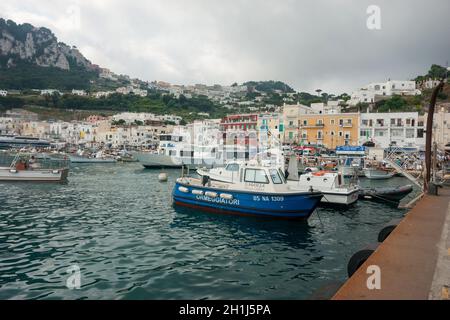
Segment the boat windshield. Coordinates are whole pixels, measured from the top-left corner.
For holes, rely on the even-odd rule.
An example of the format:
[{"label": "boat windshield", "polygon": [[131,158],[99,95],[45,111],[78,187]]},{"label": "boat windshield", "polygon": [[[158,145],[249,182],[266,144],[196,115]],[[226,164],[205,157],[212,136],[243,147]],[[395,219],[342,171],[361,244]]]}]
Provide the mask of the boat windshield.
[{"label": "boat windshield", "polygon": [[225,170],[227,171],[234,172],[238,172],[239,170],[239,164],[235,163],[231,163],[233,164],[228,164]]},{"label": "boat windshield", "polygon": [[281,179],[282,177],[283,183],[286,183],[286,180],[285,175],[281,169],[280,167],[279,171]]},{"label": "boat windshield", "polygon": [[279,174],[278,170],[274,169],[270,169],[269,172],[272,180],[274,184],[283,184],[283,181]]},{"label": "boat windshield", "polygon": [[266,174],[264,170],[260,169],[246,169],[245,174],[245,182],[258,183],[269,184],[269,181]]}]

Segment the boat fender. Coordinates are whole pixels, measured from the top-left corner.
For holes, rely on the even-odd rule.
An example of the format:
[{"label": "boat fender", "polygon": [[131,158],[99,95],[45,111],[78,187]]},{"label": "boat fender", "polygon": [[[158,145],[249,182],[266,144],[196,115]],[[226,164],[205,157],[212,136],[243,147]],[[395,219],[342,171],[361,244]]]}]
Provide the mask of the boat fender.
[{"label": "boat fender", "polygon": [[10,173],[16,173],[19,172],[15,169],[10,169]]},{"label": "boat fender", "polygon": [[355,253],[350,259],[347,265],[347,270],[348,276],[349,278],[353,276],[353,275],[365,262],[375,251],[378,247],[380,243],[373,243],[375,244],[370,244],[363,249]]},{"label": "boat fender", "polygon": [[205,196],[212,198],[215,198],[219,195],[215,192],[205,192]]},{"label": "boat fender", "polygon": [[403,220],[401,219],[394,219],[384,226],[380,231],[378,235],[378,242],[382,243],[387,238],[388,238],[391,233],[398,225]]},{"label": "boat fender", "polygon": [[192,194],[197,195],[203,195],[204,192],[200,190],[192,190]]},{"label": "boat fender", "polygon": [[185,187],[181,186],[177,189],[181,192],[186,193],[190,192],[189,191],[189,189]]},{"label": "boat fender", "polygon": [[52,173],[55,174],[59,174],[59,170],[53,170]]},{"label": "boat fender", "polygon": [[221,193],[220,198],[228,200],[233,200],[233,195],[229,194],[222,194]]}]

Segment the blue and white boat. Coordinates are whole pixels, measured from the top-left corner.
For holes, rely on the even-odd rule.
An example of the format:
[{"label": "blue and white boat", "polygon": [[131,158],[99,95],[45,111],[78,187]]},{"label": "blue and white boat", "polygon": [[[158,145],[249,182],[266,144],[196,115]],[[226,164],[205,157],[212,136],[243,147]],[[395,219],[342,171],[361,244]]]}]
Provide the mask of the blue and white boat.
[{"label": "blue and white boat", "polygon": [[177,180],[173,192],[174,205],[177,205],[211,212],[274,218],[301,220],[308,219],[315,210],[322,199],[323,194],[313,189],[300,191],[293,188],[287,184],[282,170],[275,167],[266,167],[248,163],[240,168],[238,180],[232,183],[211,180],[208,176],[204,176],[200,179],[191,177],[182,177]]}]

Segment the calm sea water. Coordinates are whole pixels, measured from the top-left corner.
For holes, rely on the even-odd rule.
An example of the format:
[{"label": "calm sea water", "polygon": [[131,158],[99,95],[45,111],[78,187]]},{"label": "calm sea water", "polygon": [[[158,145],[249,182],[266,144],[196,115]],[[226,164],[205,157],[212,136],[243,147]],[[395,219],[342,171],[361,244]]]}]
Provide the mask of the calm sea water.
[{"label": "calm sea water", "polygon": [[[67,185],[27,184],[0,184],[0,299],[307,299],[317,289],[334,280],[345,281],[347,261],[355,251],[369,243],[376,242],[377,233],[384,224],[403,215],[404,211],[380,203],[360,202],[348,210],[321,209],[307,222],[292,222],[207,214],[184,209],[173,209],[171,201],[171,191],[179,170],[168,171],[170,178],[168,183],[159,183],[157,178],[159,171],[143,170],[139,164],[79,165],[73,167]],[[72,291],[66,287],[70,266],[79,266],[81,274],[81,289]],[[394,178],[387,181],[365,182],[375,184],[403,185],[408,183],[404,178]]]}]

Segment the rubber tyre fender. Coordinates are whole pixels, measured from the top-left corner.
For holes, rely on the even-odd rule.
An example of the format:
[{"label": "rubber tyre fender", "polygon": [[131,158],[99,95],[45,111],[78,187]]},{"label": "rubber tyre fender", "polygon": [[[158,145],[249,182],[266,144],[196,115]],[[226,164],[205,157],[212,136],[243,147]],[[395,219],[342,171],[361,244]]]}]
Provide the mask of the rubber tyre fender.
[{"label": "rubber tyre fender", "polygon": [[353,275],[364,263],[375,251],[378,247],[380,243],[373,243],[375,244],[370,244],[363,249],[358,251],[354,254],[352,256],[349,261],[347,265],[347,273],[349,278],[353,276]]},{"label": "rubber tyre fender", "polygon": [[378,235],[378,242],[382,243],[383,242],[388,238],[391,233],[399,224],[402,220],[403,219],[394,219],[384,226],[380,231]]}]

